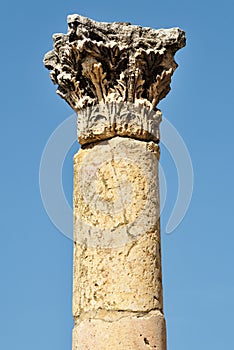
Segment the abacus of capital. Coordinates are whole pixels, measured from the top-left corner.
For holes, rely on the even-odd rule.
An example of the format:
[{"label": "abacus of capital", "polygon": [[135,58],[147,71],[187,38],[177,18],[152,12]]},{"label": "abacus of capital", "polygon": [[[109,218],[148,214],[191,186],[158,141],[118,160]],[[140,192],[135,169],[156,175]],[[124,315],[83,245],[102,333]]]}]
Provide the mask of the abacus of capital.
[{"label": "abacus of capital", "polygon": [[81,148],[74,158],[74,261],[73,306],[74,325],[73,336],[73,350],[85,350],[166,349],[166,329],[163,311],[160,242],[160,212],[158,175],[159,145],[159,126],[161,119],[161,113],[157,106],[158,102],[167,95],[170,90],[171,77],[177,66],[174,60],[175,52],[185,45],[185,33],[178,28],[157,30],[123,23],[100,23],[78,15],[68,16],[68,34],[54,34],[54,49],[45,55],[44,64],[51,71],[50,75],[53,83],[58,85],[58,94],[65,99],[78,115],[78,138]]}]

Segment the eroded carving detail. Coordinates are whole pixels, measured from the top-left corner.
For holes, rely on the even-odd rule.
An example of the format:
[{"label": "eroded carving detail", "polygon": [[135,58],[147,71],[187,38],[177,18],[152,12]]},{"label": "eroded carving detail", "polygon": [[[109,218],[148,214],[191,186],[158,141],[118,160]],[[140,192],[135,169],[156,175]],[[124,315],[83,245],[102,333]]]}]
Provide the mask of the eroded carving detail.
[{"label": "eroded carving detail", "polygon": [[160,136],[159,127],[162,117],[160,110],[155,111],[149,109],[142,105],[136,106],[134,104],[127,102],[115,102],[103,103],[101,102],[95,106],[84,108],[79,112],[78,125],[78,139],[80,144],[82,145],[94,142],[111,138],[115,136],[129,136],[141,140],[150,140],[155,142],[159,142]]},{"label": "eroded carving detail", "polygon": [[85,107],[95,105],[99,103],[109,103],[113,101],[134,103],[136,106],[143,105],[154,111],[159,101],[166,96],[170,89],[171,77],[177,66],[174,60],[174,53],[185,45],[185,33],[178,28],[157,30],[130,25],[129,23],[100,23],[78,15],[68,16],[68,34],[54,34],[54,50],[47,53],[44,59],[44,64],[51,72],[51,80],[58,85],[58,94],[66,100],[73,109],[77,112]]}]

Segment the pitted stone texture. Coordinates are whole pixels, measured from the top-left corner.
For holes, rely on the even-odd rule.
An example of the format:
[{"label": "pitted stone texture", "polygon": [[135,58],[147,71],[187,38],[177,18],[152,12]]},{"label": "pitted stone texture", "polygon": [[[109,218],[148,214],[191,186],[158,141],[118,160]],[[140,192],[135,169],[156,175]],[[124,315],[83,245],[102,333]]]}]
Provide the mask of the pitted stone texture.
[{"label": "pitted stone texture", "polygon": [[117,137],[110,140],[101,142],[94,146],[79,151],[74,160],[74,240],[89,247],[114,248],[123,246],[129,242],[137,240],[138,238],[148,232],[154,232],[160,216],[159,194],[158,181],[158,169],[159,147],[157,144],[144,142],[127,138]]},{"label": "pitted stone texture", "polygon": [[159,224],[154,231],[146,234],[136,241],[127,244],[124,248],[114,249],[88,248],[75,243],[74,252],[74,267],[73,290],[73,315],[77,317],[83,313],[98,310],[114,310],[137,311],[145,312],[154,309],[162,310],[162,287]]},{"label": "pitted stone texture", "polygon": [[108,322],[95,319],[83,321],[73,329],[73,350],[89,350],[93,349],[100,350],[147,350],[151,349],[158,350],[166,350],[166,329],[163,315],[159,312],[155,312],[141,317],[135,317],[135,316],[123,318],[113,322]]},{"label": "pitted stone texture", "polygon": [[117,137],[108,141],[101,142],[94,146],[80,151],[75,157],[74,172],[74,238],[76,242],[74,250],[74,281],[73,310],[74,316],[78,316],[82,313],[98,309],[115,310],[148,311],[154,309],[162,309],[161,257],[160,250],[160,231],[159,222],[160,210],[159,203],[158,168],[159,146],[152,142],[148,143],[126,138]]},{"label": "pitted stone texture", "polygon": [[78,15],[68,16],[68,34],[54,34],[54,50],[47,53],[44,59],[45,66],[50,70],[53,83],[58,85],[58,94],[67,101],[76,112],[88,106],[93,106],[99,103],[122,102],[127,102],[145,106],[152,110],[156,110],[158,102],[167,95],[170,90],[171,77],[177,66],[174,57],[175,53],[185,45],[185,33],[178,28],[156,30],[133,25],[126,23],[100,23]]},{"label": "pitted stone texture", "polygon": [[109,103],[100,103],[95,106],[85,108],[78,113],[78,139],[80,144],[83,145],[101,140],[109,139],[116,136],[129,136],[136,139],[159,142],[160,136],[159,127],[162,117],[160,111],[149,110],[149,109],[142,105],[137,106],[133,103],[119,102],[113,102]]}]

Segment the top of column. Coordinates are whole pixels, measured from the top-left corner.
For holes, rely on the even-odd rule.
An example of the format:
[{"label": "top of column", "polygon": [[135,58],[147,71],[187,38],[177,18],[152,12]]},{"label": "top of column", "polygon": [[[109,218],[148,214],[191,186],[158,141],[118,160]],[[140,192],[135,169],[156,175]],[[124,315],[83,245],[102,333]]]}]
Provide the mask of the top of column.
[{"label": "top of column", "polygon": [[[176,52],[185,45],[185,32],[178,28],[156,30],[133,25],[129,23],[109,23],[97,22],[79,15],[70,15],[68,19],[68,34],[54,34],[54,49],[45,55],[44,64],[51,71],[50,75],[53,83],[58,85],[57,93],[68,102],[68,103],[79,116],[79,142],[83,144],[122,134],[126,136],[149,140],[158,141],[159,137],[157,128],[160,122],[161,114],[157,107],[158,102],[165,97],[170,90],[171,77],[177,66],[174,57]],[[140,121],[134,122],[134,114],[139,115]],[[137,128],[128,126],[136,122]],[[92,125],[92,131],[90,125],[90,120]],[[151,126],[145,124],[150,122]]]}]

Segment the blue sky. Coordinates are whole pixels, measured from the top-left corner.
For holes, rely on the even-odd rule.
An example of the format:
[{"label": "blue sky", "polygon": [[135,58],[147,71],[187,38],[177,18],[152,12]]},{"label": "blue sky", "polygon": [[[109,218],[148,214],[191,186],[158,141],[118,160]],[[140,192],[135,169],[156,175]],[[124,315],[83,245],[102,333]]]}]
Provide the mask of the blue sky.
[{"label": "blue sky", "polygon": [[[1,224],[0,269],[1,282],[0,297],[0,350],[63,350],[71,349],[71,332],[73,324],[71,311],[72,293],[72,241],[62,235],[50,221],[41,202],[38,177],[41,154],[48,138],[58,125],[73,113],[70,107],[57,94],[42,63],[44,53],[52,48],[52,33],[67,31],[66,15],[77,13],[102,21],[126,21],[155,28],[179,26],[187,32],[187,46],[175,56],[179,66],[173,78],[172,91],[160,105],[164,115],[176,128],[186,143],[193,163],[195,178],[193,198],[188,212],[181,224],[170,236],[165,233],[165,228],[176,199],[177,187],[177,173],[173,162],[166,149],[162,147],[161,163],[167,179],[168,191],[165,210],[162,215],[162,234],[164,301],[168,332],[168,350],[234,349],[233,331],[234,291],[233,268],[234,264],[233,195],[234,165],[233,161],[234,55],[233,2],[229,1],[176,1],[168,0],[161,2],[147,0],[139,2],[133,0],[112,2],[105,0],[67,1],[57,0],[34,2],[26,0],[19,2],[2,2],[0,15],[1,37],[1,121],[2,125],[1,148]],[[76,143],[68,153],[63,170],[63,184],[69,203],[72,197],[72,157],[78,148]]]}]

